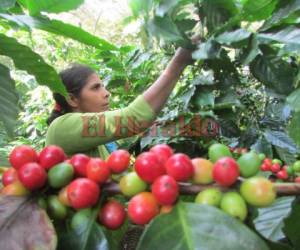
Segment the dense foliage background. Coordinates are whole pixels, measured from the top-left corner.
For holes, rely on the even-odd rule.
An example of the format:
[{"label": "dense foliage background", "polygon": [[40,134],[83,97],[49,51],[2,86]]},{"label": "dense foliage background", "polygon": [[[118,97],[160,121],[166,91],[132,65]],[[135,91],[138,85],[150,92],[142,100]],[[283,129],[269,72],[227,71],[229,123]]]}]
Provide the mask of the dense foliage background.
[{"label": "dense foliage background", "polygon": [[[144,5],[136,1],[106,1],[102,2],[88,1],[83,5],[81,1],[52,8],[51,4],[33,7],[25,1],[4,1],[1,5],[2,13],[0,17],[1,43],[6,45],[1,52],[1,65],[9,67],[12,80],[10,84],[10,91],[13,96],[6,96],[2,90],[2,104],[5,108],[1,117],[1,160],[5,165],[5,156],[14,144],[33,143],[38,149],[43,146],[47,127],[45,121],[53,106],[50,89],[39,85],[47,85],[54,90],[64,91],[57,77],[57,72],[74,62],[87,64],[97,70],[109,89],[113,94],[112,108],[124,106],[156,79],[178,46],[190,46],[189,37],[195,34],[200,34],[203,42],[194,53],[195,65],[188,68],[173,93],[166,107],[158,119],[159,126],[166,127],[180,115],[184,115],[187,121],[196,114],[215,119],[220,125],[219,138],[214,135],[208,141],[206,136],[190,138],[177,135],[170,137],[144,137],[140,142],[142,148],[160,142],[167,142],[183,151],[185,142],[192,146],[194,152],[203,154],[213,139],[220,139],[232,146],[254,147],[270,156],[275,155],[290,163],[294,160],[299,151],[296,143],[300,144],[297,132],[298,110],[299,52],[298,1],[260,1],[253,7],[245,1],[214,2],[198,1],[170,1],[146,1]],[[111,7],[116,12],[114,18],[106,14]],[[75,25],[68,24],[53,18],[59,18]],[[98,12],[94,12],[95,6],[100,6]],[[26,53],[18,55],[20,49]],[[2,79],[2,87],[7,79]],[[3,74],[8,69],[2,68]],[[17,39],[8,41],[9,37]],[[7,43],[14,44],[13,48]]]},{"label": "dense foliage background", "polygon": [[[254,148],[270,157],[281,158],[287,165],[299,158],[300,135],[299,131],[300,113],[299,65],[300,35],[300,0],[213,0],[131,0],[127,3],[120,2],[121,13],[116,20],[101,19],[102,13],[109,10],[99,7],[99,14],[95,13],[102,1],[94,1],[94,5],[83,5],[83,0],[65,1],[5,0],[0,3],[0,165],[7,165],[7,155],[16,144],[30,144],[39,149],[43,147],[47,128],[46,120],[53,107],[51,91],[66,93],[57,73],[72,62],[84,63],[94,68],[112,93],[112,109],[125,106],[156,79],[178,46],[186,47],[194,50],[193,56],[195,63],[187,68],[157,120],[158,126],[164,129],[184,115],[187,123],[197,114],[208,121],[202,130],[212,132],[198,137],[186,137],[178,133],[170,137],[144,135],[133,149],[140,151],[154,144],[166,142],[179,151],[194,156],[205,156],[207,147],[217,139],[231,146]],[[299,203],[289,198],[281,198],[272,207],[255,211],[253,218],[248,224],[257,234],[233,220],[229,220],[217,211],[211,211],[212,218],[217,218],[214,223],[223,225],[215,234],[222,235],[230,233],[254,249],[267,249],[265,242],[273,249],[299,249],[298,228],[292,221],[299,218]],[[164,240],[164,234],[156,241],[147,241],[151,231],[168,224],[178,217],[191,222],[191,232],[195,232],[198,222],[204,222],[208,219],[200,214],[190,217],[190,213],[182,213],[187,209],[194,212],[194,206],[183,203],[178,205],[174,213],[152,224],[139,243],[139,249],[153,249]],[[174,236],[181,230],[184,244],[188,245],[197,240],[186,232],[181,224],[171,232]],[[190,38],[196,34],[201,34],[201,43],[196,46],[191,45]],[[257,246],[246,243],[254,238]],[[242,249],[246,245],[236,245],[236,249]],[[135,31],[131,33],[129,27],[135,27]],[[228,232],[231,227],[240,229]],[[257,235],[264,237],[264,243]],[[205,241],[207,236],[203,235],[201,239]]]}]

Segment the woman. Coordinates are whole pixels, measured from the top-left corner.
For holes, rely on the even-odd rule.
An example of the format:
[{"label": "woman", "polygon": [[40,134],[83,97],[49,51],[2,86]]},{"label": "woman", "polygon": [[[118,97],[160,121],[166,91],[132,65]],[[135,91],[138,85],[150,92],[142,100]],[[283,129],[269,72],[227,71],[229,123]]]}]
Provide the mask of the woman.
[{"label": "woman", "polygon": [[140,133],[142,129],[149,127],[163,107],[186,66],[192,62],[191,51],[181,48],[179,48],[159,78],[142,94],[137,97],[128,107],[112,111],[109,111],[109,101],[110,93],[106,90],[98,76],[93,70],[85,66],[80,65],[76,65],[60,73],[63,82],[69,94],[69,98],[65,99],[62,95],[55,93],[54,98],[56,102],[56,106],[48,120],[49,127],[47,132],[46,145],[57,145],[63,148],[66,154],[70,156],[76,153],[84,153],[95,157],[99,157],[106,159],[110,152],[115,149],[113,142],[119,139],[128,137]]}]

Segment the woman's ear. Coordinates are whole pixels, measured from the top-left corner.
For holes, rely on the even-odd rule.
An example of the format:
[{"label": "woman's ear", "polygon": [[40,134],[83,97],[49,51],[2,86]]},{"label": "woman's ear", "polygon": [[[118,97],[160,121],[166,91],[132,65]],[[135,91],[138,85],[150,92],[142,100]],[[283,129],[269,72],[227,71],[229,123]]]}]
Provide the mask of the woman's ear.
[{"label": "woman's ear", "polygon": [[72,109],[77,109],[79,105],[79,101],[78,98],[77,98],[72,94],[69,93],[69,95],[66,99],[67,102],[70,107],[72,107]]}]

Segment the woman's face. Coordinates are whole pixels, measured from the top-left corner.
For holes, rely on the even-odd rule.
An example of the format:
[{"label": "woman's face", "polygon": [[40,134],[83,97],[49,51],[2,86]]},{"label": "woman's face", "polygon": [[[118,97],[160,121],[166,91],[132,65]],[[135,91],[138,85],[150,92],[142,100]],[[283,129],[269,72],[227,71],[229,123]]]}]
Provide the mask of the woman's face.
[{"label": "woman's face", "polygon": [[77,102],[78,108],[76,109],[80,112],[100,112],[107,111],[109,108],[109,102],[110,92],[106,90],[102,82],[96,73],[94,73],[88,78],[87,82],[81,91],[79,98],[78,97]]}]

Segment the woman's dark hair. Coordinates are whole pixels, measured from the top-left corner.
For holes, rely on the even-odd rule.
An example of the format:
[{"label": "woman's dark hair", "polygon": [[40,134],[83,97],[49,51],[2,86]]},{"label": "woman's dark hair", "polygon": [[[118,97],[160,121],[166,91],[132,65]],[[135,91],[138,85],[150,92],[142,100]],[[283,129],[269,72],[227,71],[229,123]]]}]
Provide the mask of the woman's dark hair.
[{"label": "woman's dark hair", "polygon": [[[68,68],[60,72],[59,74],[64,85],[65,85],[66,89],[69,94],[73,94],[75,97],[79,97],[82,89],[86,84],[88,79],[91,75],[95,73],[95,71],[89,67],[85,65],[77,64],[73,64]],[[47,124],[50,125],[54,119],[62,115],[67,113],[72,112],[72,108],[68,104],[65,97],[58,93],[53,93],[53,97],[56,103],[56,109],[55,107],[47,120]]]}]

